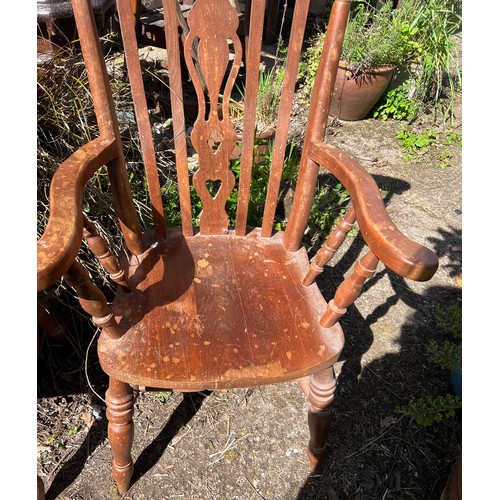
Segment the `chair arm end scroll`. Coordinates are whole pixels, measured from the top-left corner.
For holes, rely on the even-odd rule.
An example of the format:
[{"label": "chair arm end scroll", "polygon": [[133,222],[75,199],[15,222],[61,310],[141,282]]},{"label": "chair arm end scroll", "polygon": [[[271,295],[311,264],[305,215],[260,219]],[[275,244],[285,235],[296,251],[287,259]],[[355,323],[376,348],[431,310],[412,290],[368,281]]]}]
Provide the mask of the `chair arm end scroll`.
[{"label": "chair arm end scroll", "polygon": [[338,179],[348,191],[354,207],[359,228],[366,243],[372,251],[389,269],[406,278],[417,281],[427,281],[433,276],[438,267],[438,258],[432,250],[409,239],[403,235],[388,216],[377,185],[371,175],[359,164],[339,148],[324,142],[313,142],[309,148],[309,158],[324,167]]}]

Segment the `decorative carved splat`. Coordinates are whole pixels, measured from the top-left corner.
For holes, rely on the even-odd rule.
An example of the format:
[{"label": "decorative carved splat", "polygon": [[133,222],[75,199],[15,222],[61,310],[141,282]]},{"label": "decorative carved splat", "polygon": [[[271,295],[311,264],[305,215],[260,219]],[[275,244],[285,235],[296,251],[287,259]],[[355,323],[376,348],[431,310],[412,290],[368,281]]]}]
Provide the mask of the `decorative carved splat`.
[{"label": "decorative carved splat", "polygon": [[[203,210],[200,216],[200,231],[206,234],[223,234],[228,228],[228,217],[224,206],[235,184],[234,174],[229,169],[231,153],[236,143],[236,133],[230,118],[229,107],[229,99],[241,63],[242,49],[237,33],[239,20],[228,0],[197,0],[190,12],[187,20],[189,32],[184,45],[186,63],[196,91],[198,100],[198,116],[191,134],[191,140],[199,158],[199,168],[193,177],[193,184],[203,204]],[[227,82],[223,90],[221,119],[218,107],[218,103],[224,79],[229,67],[231,51],[235,53]],[[214,184],[220,185],[215,195],[208,187]]]}]

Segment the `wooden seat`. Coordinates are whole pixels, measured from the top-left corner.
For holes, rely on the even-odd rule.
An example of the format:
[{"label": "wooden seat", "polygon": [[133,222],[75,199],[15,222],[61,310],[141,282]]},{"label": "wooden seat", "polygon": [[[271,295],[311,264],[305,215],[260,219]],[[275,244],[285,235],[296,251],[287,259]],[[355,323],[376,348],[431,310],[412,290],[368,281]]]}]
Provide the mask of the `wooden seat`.
[{"label": "wooden seat", "polygon": [[[138,52],[136,22],[130,0],[116,0],[134,109],[139,133],[152,222],[145,228],[136,213],[111,88],[89,0],[73,0],[73,8],[100,133],[61,164],[52,180],[50,191],[50,219],[37,245],[37,286],[42,291],[62,278],[76,290],[81,305],[101,330],[98,345],[99,360],[110,381],[106,396],[109,439],[113,453],[112,472],[121,495],[128,490],[133,471],[133,409],[137,390],[171,389],[181,391],[243,387],[297,380],[310,404],[308,416],[310,440],[306,451],[313,467],[324,458],[336,383],[333,366],[341,354],[344,338],[339,320],[361,293],[364,283],[375,274],[379,262],[406,279],[430,280],[439,265],[434,252],[404,236],[390,219],[373,178],[341,149],[324,141],[329,106],[350,7],[349,0],[334,1],[311,102],[292,208],[283,231],[275,231],[275,218],[298,70],[309,5],[308,0],[296,0],[290,38],[261,227],[249,227],[248,218],[254,159],[257,91],[264,24],[265,0],[252,0],[248,41],[245,45],[245,59],[238,35],[239,17],[229,0],[196,0],[185,20],[175,0],[163,0],[164,24],[180,215],[180,228],[167,228],[149,113]],[[348,190],[350,204],[311,263],[303,242],[321,165]],[[93,222],[94,203],[83,205],[86,183],[105,165],[121,236],[122,256],[114,256]],[[314,281],[334,255],[355,223],[367,247],[332,297],[325,299]],[[238,176],[230,169],[230,157],[238,139],[228,104],[243,60],[245,65],[245,89],[242,145]],[[199,160],[194,170],[188,163],[186,126],[184,113],[182,68],[187,68],[198,99],[198,116],[188,136]],[[84,263],[78,257],[83,240],[117,286],[112,304],[92,280]],[[230,221],[225,204],[235,192],[239,198],[235,218]],[[195,228],[191,198],[195,192],[203,207]]]},{"label": "wooden seat", "polygon": [[[268,239],[260,238],[257,229],[242,238],[234,236],[196,236],[185,238],[180,231],[172,230],[167,237],[128,264],[127,280],[132,292],[120,291],[112,306],[118,322],[125,333],[117,342],[103,334],[100,338],[99,351],[102,368],[112,376],[124,381],[142,386],[195,390],[249,386],[297,379],[309,373],[332,365],[343,345],[343,333],[338,323],[327,329],[318,324],[327,306],[317,286],[305,287],[301,284],[309,265],[306,251],[288,252],[283,248],[281,232]],[[133,338],[141,338],[141,349],[137,350]]]}]

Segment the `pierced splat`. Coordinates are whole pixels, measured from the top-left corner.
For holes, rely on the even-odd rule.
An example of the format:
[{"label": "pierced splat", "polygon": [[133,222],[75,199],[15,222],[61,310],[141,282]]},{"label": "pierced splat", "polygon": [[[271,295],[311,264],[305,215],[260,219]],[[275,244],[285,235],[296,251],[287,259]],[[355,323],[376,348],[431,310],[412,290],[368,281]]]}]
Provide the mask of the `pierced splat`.
[{"label": "pierced splat", "polygon": [[[205,234],[220,234],[226,232],[229,222],[225,207],[226,202],[235,184],[234,174],[230,170],[230,156],[236,143],[236,133],[230,118],[229,107],[229,100],[241,62],[242,48],[237,33],[239,21],[228,0],[197,0],[190,12],[187,19],[189,31],[185,41],[184,52],[186,63],[196,91],[198,102],[198,115],[191,134],[191,141],[198,155],[199,161],[199,168],[193,177],[193,184],[203,204],[203,209],[200,215],[200,231]],[[219,112],[219,96],[222,92],[222,113]],[[219,186],[215,194],[213,180],[218,180]],[[223,83],[229,73],[223,90]]]},{"label": "pierced splat", "polygon": [[214,129],[210,134],[208,140],[208,145],[209,145],[211,149],[213,154],[216,154],[219,150],[222,142],[221,139],[218,134]]},{"label": "pierced splat", "polygon": [[221,180],[207,180],[206,183],[206,187],[213,199],[214,198],[215,199],[219,192],[222,184]]}]

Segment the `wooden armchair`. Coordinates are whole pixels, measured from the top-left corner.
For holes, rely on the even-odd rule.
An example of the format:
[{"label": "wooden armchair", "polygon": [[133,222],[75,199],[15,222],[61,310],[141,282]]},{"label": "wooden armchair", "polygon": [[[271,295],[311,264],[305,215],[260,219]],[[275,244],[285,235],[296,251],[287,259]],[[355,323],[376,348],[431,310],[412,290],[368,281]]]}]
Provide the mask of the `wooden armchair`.
[{"label": "wooden armchair", "polygon": [[[135,25],[130,0],[117,0],[120,21],[153,216],[154,228],[142,228],[135,211],[110,87],[89,0],[73,0],[74,12],[101,135],[67,158],[54,175],[50,190],[50,219],[38,244],[38,290],[42,290],[63,277],[76,290],[82,307],[102,330],[98,344],[99,360],[110,381],[106,396],[109,438],[114,456],[112,472],[121,494],[129,488],[132,471],[133,408],[136,390],[167,389],[181,392],[237,388],[297,380],[309,401],[310,440],[307,452],[313,467],[324,455],[336,382],[333,367],[343,348],[344,336],[338,320],[359,295],[365,281],[374,274],[379,261],[398,274],[412,280],[429,280],[439,266],[434,252],[406,238],[389,219],[374,179],[344,152],[324,141],[330,99],[350,6],[347,0],[334,1],[323,53],[311,101],[298,180],[289,219],[283,232],[273,230],[296,78],[308,10],[308,0],[296,0],[265,209],[261,227],[247,227],[247,219],[254,146],[255,111],[265,0],[253,0],[246,63],[244,129],[235,226],[229,227],[225,204],[237,181],[229,166],[229,156],[237,140],[230,118],[229,99],[243,54],[237,34],[238,18],[228,0],[196,0],[187,20],[189,31],[182,44],[176,0],[163,0],[177,172],[182,226],[167,229],[137,46]],[[321,165],[348,189],[352,205],[311,263],[302,243]],[[125,248],[120,258],[114,257],[87,214],[82,214],[82,199],[86,183],[101,167],[106,165]],[[356,221],[368,249],[328,303],[313,280],[335,253]],[[199,113],[190,137],[199,159],[199,167],[192,176],[188,168],[180,58],[184,58],[198,97]],[[89,278],[89,273],[76,258],[83,238],[116,284],[116,296],[111,305]],[[190,189],[191,182],[203,205],[198,227],[193,228]],[[220,187],[215,195],[208,189],[212,182]],[[222,93],[222,115],[216,105]]]}]

